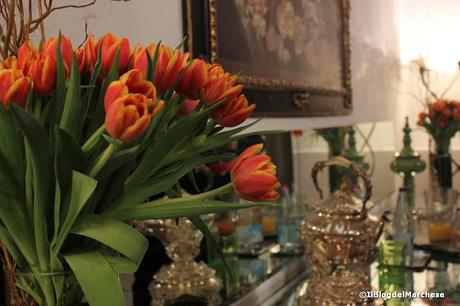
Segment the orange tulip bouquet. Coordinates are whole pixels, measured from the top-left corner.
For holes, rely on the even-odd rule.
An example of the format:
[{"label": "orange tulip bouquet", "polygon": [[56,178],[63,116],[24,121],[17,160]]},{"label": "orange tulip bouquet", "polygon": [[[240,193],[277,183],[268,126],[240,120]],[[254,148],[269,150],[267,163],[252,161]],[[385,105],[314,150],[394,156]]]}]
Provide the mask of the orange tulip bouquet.
[{"label": "orange tulip bouquet", "polygon": [[[235,159],[232,155],[213,153],[213,149],[246,136],[242,132],[247,126],[230,129],[244,122],[253,112],[255,105],[249,104],[236,77],[224,71],[220,65],[207,63],[199,59],[190,59],[188,53],[159,44],[131,49],[128,40],[107,33],[96,42],[91,35],[82,47],[75,50],[64,35],[49,39],[36,48],[28,41],[19,48],[17,57],[9,57],[0,62],[0,150],[0,236],[11,302],[15,305],[76,305],[83,296],[91,306],[115,306],[125,304],[117,274],[135,272],[147,246],[147,240],[131,226],[134,220],[187,217],[206,235],[210,233],[198,215],[267,204],[278,198],[276,168],[267,155],[261,155],[262,145],[252,146]],[[198,165],[232,159],[230,170],[231,183],[217,189],[187,197],[182,197],[179,179],[188,175],[193,182],[192,170]],[[247,200],[260,202],[244,204],[220,202],[213,199],[215,195],[232,191]]]},{"label": "orange tulip bouquet", "polygon": [[434,158],[434,165],[438,174],[438,182],[441,187],[452,187],[452,175],[450,149],[451,140],[460,129],[460,102],[452,100],[446,100],[442,99],[432,103],[428,103],[428,112],[420,112],[417,124],[425,129],[432,137],[436,145],[436,155]]}]

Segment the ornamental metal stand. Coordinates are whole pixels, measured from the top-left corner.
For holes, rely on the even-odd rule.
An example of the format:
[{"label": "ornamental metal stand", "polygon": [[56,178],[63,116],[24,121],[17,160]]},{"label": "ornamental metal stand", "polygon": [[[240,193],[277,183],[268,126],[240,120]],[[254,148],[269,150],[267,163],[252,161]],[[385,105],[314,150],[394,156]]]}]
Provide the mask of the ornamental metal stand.
[{"label": "ornamental metal stand", "polygon": [[412,130],[411,129],[408,122],[408,117],[406,117],[406,121],[405,125],[403,129],[404,135],[403,141],[404,145],[403,149],[399,152],[395,153],[395,157],[390,166],[392,171],[398,174],[403,177],[403,184],[407,191],[408,197],[408,202],[411,208],[414,209],[414,199],[415,191],[414,176],[418,173],[422,172],[426,168],[426,163],[421,159],[419,154],[414,151],[411,146],[411,138],[410,134]]},{"label": "ornamental metal stand", "polygon": [[152,234],[161,240],[172,263],[161,268],[154,276],[154,282],[152,286],[153,296],[152,306],[160,306],[184,296],[190,296],[198,298],[207,302],[207,305],[214,306],[220,305],[221,299],[219,292],[222,287],[221,281],[216,276],[214,270],[209,267],[203,262],[196,262],[195,257],[200,253],[200,242],[203,236],[187,218],[181,218],[176,224],[176,220],[172,219],[149,222],[149,228]]}]

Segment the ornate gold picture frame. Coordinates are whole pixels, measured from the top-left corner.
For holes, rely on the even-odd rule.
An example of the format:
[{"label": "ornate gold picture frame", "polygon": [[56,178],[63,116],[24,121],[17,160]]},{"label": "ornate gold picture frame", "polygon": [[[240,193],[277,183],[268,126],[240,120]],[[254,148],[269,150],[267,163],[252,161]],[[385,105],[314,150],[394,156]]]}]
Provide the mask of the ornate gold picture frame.
[{"label": "ornate gold picture frame", "polygon": [[183,0],[184,32],[187,38],[186,47],[193,57],[199,57],[222,64],[225,69],[233,73],[240,73],[240,78],[245,85],[245,93],[250,100],[257,103],[256,116],[282,117],[305,116],[325,116],[346,115],[352,112],[350,56],[349,17],[350,5],[348,0],[281,0],[277,1],[263,0]]}]

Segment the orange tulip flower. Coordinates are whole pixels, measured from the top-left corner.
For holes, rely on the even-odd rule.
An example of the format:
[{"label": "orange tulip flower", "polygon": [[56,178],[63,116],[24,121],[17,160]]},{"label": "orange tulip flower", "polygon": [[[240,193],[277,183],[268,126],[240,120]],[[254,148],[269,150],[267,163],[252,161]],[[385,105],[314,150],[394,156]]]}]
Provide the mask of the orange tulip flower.
[{"label": "orange tulip flower", "polygon": [[144,79],[141,72],[136,69],[132,69],[121,76],[119,80],[111,83],[107,89],[104,99],[104,106],[106,110],[115,100],[122,96],[132,93],[140,94],[144,95],[149,99],[156,100],[156,89],[152,83]]},{"label": "orange tulip flower", "polygon": [[[61,35],[60,51],[63,60],[65,73],[66,77],[69,76],[72,63],[73,52],[73,48],[71,43],[69,39],[65,36]],[[56,49],[59,37],[52,37],[47,42],[42,45],[42,51],[44,56],[50,58],[56,62]]]},{"label": "orange tulip flower", "polygon": [[48,56],[32,47],[29,41],[27,41],[19,48],[18,55],[18,61],[17,59],[18,66],[24,73],[32,79],[34,92],[40,94],[49,94],[54,89],[56,78],[56,63],[52,56]]},{"label": "orange tulip flower", "polygon": [[178,116],[181,117],[185,117],[187,116],[194,111],[197,106],[199,102],[198,100],[194,100],[186,99],[181,105],[181,106],[178,112]]},{"label": "orange tulip flower", "polygon": [[208,70],[207,72],[208,65],[203,60],[199,59],[194,59],[186,68],[183,76],[177,87],[177,92],[183,95],[189,99],[199,99],[202,89],[208,80]]},{"label": "orange tulip flower", "polygon": [[157,102],[152,100],[141,94],[128,94],[117,99],[110,105],[106,113],[105,122],[105,126],[107,131],[113,138],[121,140],[123,142],[128,142],[132,141],[144,133],[151,121],[152,116],[156,115],[160,111],[163,106],[163,101]]},{"label": "orange tulip flower", "polygon": [[0,70],[7,69],[11,69],[15,70],[19,68],[18,67],[17,58],[14,56],[8,56],[4,61],[0,61]]},{"label": "orange tulip flower", "polygon": [[218,123],[223,126],[228,127],[233,127],[238,125],[245,121],[252,113],[257,105],[253,104],[249,105],[248,101],[244,95],[239,96],[223,104],[218,106],[215,110],[212,111],[211,117]]},{"label": "orange tulip flower", "polygon": [[31,88],[31,83],[29,78],[25,76],[21,70],[5,69],[0,70],[0,101],[5,108],[8,108],[8,104],[11,102],[21,106],[25,106],[27,100],[28,94]]},{"label": "orange tulip flower", "polygon": [[[171,89],[178,80],[182,71],[186,67],[187,61],[189,57],[189,53],[185,53],[177,49],[173,49],[167,46],[161,45],[158,50],[155,72],[151,80],[154,84],[161,95],[163,95]],[[146,78],[148,65],[147,54],[153,59],[157,45],[151,44],[145,48],[138,46],[134,49],[132,64],[133,68],[140,70]]]},{"label": "orange tulip flower", "polygon": [[215,103],[224,99],[228,101],[232,99],[241,94],[243,87],[242,85],[236,85],[237,81],[237,78],[229,73],[225,72],[222,67],[218,64],[214,64],[208,67],[208,81],[205,85],[202,90],[201,96],[203,100],[205,100],[208,105]]},{"label": "orange tulip flower", "polygon": [[256,155],[263,150],[263,144],[258,144],[250,147],[244,151],[233,161],[233,165],[230,174],[234,189],[237,195],[242,198],[251,201],[271,201],[279,199],[279,194],[277,190],[281,185],[276,176],[276,166],[271,162],[271,158],[266,155]]},{"label": "orange tulip flower", "polygon": [[189,53],[184,53],[177,49],[173,50],[171,47],[161,46],[159,50],[157,60],[155,72],[153,76],[153,82],[158,89],[161,95],[163,95],[172,88],[174,84],[178,81],[179,76],[185,67],[189,57]]},{"label": "orange tulip flower", "polygon": [[132,59],[132,67],[136,69],[141,71],[144,78],[147,76],[148,64],[147,53],[153,60],[154,53],[157,45],[151,44],[146,47],[145,48],[138,44],[135,48],[133,52]]},{"label": "orange tulip flower", "polygon": [[99,39],[95,47],[96,55],[101,45],[101,71],[104,76],[110,69],[114,60],[117,50],[119,50],[119,71],[124,72],[127,70],[131,54],[129,42],[126,38],[116,38],[113,33],[107,33]]},{"label": "orange tulip flower", "polygon": [[82,49],[80,49],[80,48],[76,50],[77,58],[77,59],[79,66],[80,73],[93,72],[94,66],[97,60],[97,51],[95,46],[94,37],[93,35],[90,35],[84,45]]}]

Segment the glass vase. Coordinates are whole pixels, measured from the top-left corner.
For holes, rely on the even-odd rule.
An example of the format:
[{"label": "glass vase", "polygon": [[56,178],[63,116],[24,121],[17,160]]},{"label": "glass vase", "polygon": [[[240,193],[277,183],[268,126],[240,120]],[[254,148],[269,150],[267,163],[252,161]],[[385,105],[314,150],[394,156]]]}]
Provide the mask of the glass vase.
[{"label": "glass vase", "polygon": [[[446,193],[446,191],[452,188],[452,158],[450,154],[450,142],[444,141],[442,144],[437,141],[430,140],[429,147],[430,147],[429,160],[430,184],[431,194],[439,194],[441,195]],[[436,145],[432,144],[436,143]]]}]

